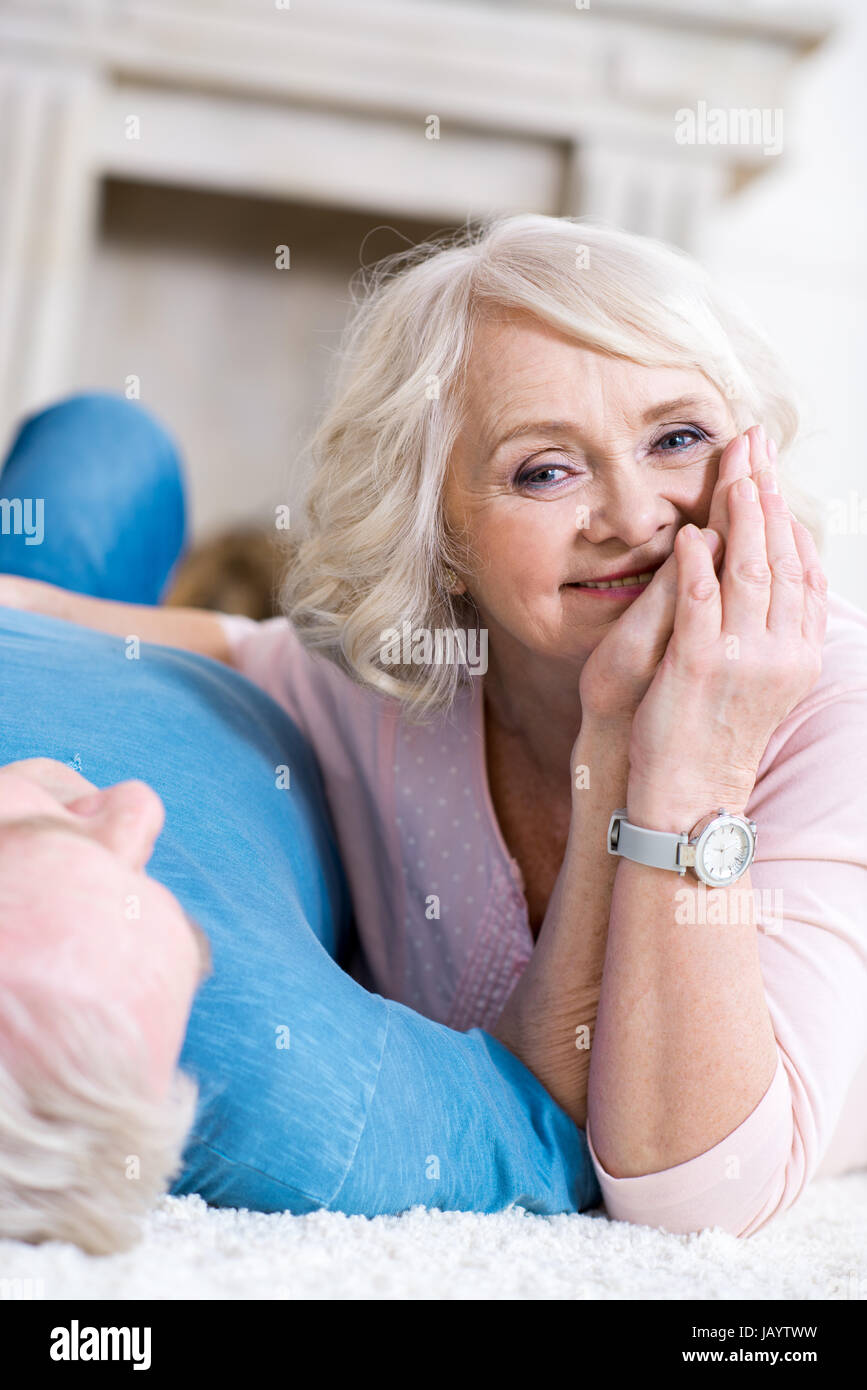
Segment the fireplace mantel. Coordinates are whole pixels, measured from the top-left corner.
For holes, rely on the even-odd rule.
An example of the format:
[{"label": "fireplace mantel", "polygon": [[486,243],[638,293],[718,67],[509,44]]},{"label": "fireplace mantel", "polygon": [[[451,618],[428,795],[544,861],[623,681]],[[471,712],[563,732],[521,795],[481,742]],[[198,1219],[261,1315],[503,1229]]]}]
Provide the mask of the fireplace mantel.
[{"label": "fireplace mantel", "polygon": [[0,420],[5,428],[21,411],[65,389],[82,275],[96,238],[97,188],[109,176],[435,219],[445,225],[500,209],[593,215],[691,247],[715,204],[772,167],[773,157],[747,144],[675,143],[675,114],[681,110],[783,108],[792,70],[827,37],[828,25],[812,13],[701,0],[591,0],[588,7],[566,0],[468,4],[455,0],[219,0],[0,0]]}]

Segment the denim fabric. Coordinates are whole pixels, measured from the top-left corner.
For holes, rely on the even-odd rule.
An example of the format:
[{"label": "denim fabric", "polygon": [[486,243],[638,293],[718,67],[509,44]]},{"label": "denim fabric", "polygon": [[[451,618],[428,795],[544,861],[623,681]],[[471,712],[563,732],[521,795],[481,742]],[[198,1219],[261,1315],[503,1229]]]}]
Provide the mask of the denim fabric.
[{"label": "denim fabric", "polygon": [[32,545],[25,534],[0,535],[0,571],[50,582],[92,596],[146,604],[158,602],[183,544],[185,520],[185,495],[175,446],[165,430],[143,409],[122,398],[104,394],[80,395],[26,419],[14,440],[0,479],[0,497],[41,500],[44,505],[44,543]]},{"label": "denim fabric", "polygon": [[[148,868],[204,927],[211,941],[215,969],[195,999],[180,1063],[199,1083],[201,1100],[174,1193],[199,1192],[212,1204],[297,1213],[322,1208],[372,1215],[421,1205],[493,1212],[514,1203],[538,1212],[577,1211],[601,1201],[585,1138],[529,1071],[498,1042],[479,1028],[460,1034],[366,990],[340,967],[353,947],[351,911],[315,760],[298,730],[274,702],[237,673],[203,657],[146,643],[131,661],[124,641],[40,615],[0,609],[0,763],[39,755],[66,761],[100,786],[137,776],[152,784],[166,804],[166,824]],[[0,478],[0,497],[45,497],[43,544],[24,547],[20,537],[0,536],[0,568],[97,595],[149,602],[163,591],[184,539],[183,489],[177,454],[159,425],[130,402],[90,395],[62,403],[27,423]],[[279,766],[290,767],[290,789],[276,786]]]}]

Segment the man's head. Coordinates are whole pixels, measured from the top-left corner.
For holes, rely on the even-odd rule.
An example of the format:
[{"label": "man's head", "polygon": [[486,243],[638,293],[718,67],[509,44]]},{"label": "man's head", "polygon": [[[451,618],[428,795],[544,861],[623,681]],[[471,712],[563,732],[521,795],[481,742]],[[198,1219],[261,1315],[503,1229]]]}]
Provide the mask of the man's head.
[{"label": "man's head", "polygon": [[32,1240],[69,1239],[97,1253],[126,1247],[136,1235],[136,1221],[172,1178],[194,1113],[196,1093],[192,1080],[175,1071],[193,996],[211,961],[206,938],[167,890],[144,872],[165,815],[157,794],[137,780],[100,790],[64,764],[40,758],[0,767],[0,1235]]}]

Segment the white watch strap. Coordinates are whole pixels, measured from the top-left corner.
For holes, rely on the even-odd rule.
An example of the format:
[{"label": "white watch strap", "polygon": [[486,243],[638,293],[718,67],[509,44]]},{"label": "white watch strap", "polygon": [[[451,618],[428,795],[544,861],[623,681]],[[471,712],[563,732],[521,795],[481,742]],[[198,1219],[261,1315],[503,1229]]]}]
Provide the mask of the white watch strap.
[{"label": "white watch strap", "polygon": [[[648,866],[675,871],[684,876],[687,863],[691,858],[694,863],[694,848],[690,847],[688,833],[662,832],[633,825],[626,818],[627,808],[621,808],[612,815],[609,825],[608,838],[608,852],[619,855]],[[685,852],[682,847],[688,847],[691,853]]]}]

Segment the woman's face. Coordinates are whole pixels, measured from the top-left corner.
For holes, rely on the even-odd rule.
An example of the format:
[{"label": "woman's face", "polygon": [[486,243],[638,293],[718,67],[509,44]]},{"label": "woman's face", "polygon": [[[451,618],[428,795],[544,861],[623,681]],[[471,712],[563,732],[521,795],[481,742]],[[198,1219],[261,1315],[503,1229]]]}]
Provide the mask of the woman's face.
[{"label": "woman's face", "polygon": [[633,587],[590,592],[576,583],[653,570],[672,552],[676,530],[689,522],[706,525],[721,452],[737,430],[725,399],[697,369],[647,368],[582,348],[530,315],[504,311],[479,323],[468,369],[466,414],[450,460],[444,503],[448,527],[468,547],[465,567],[459,571],[489,633],[492,653],[521,655],[520,650],[581,663],[637,594]]}]

